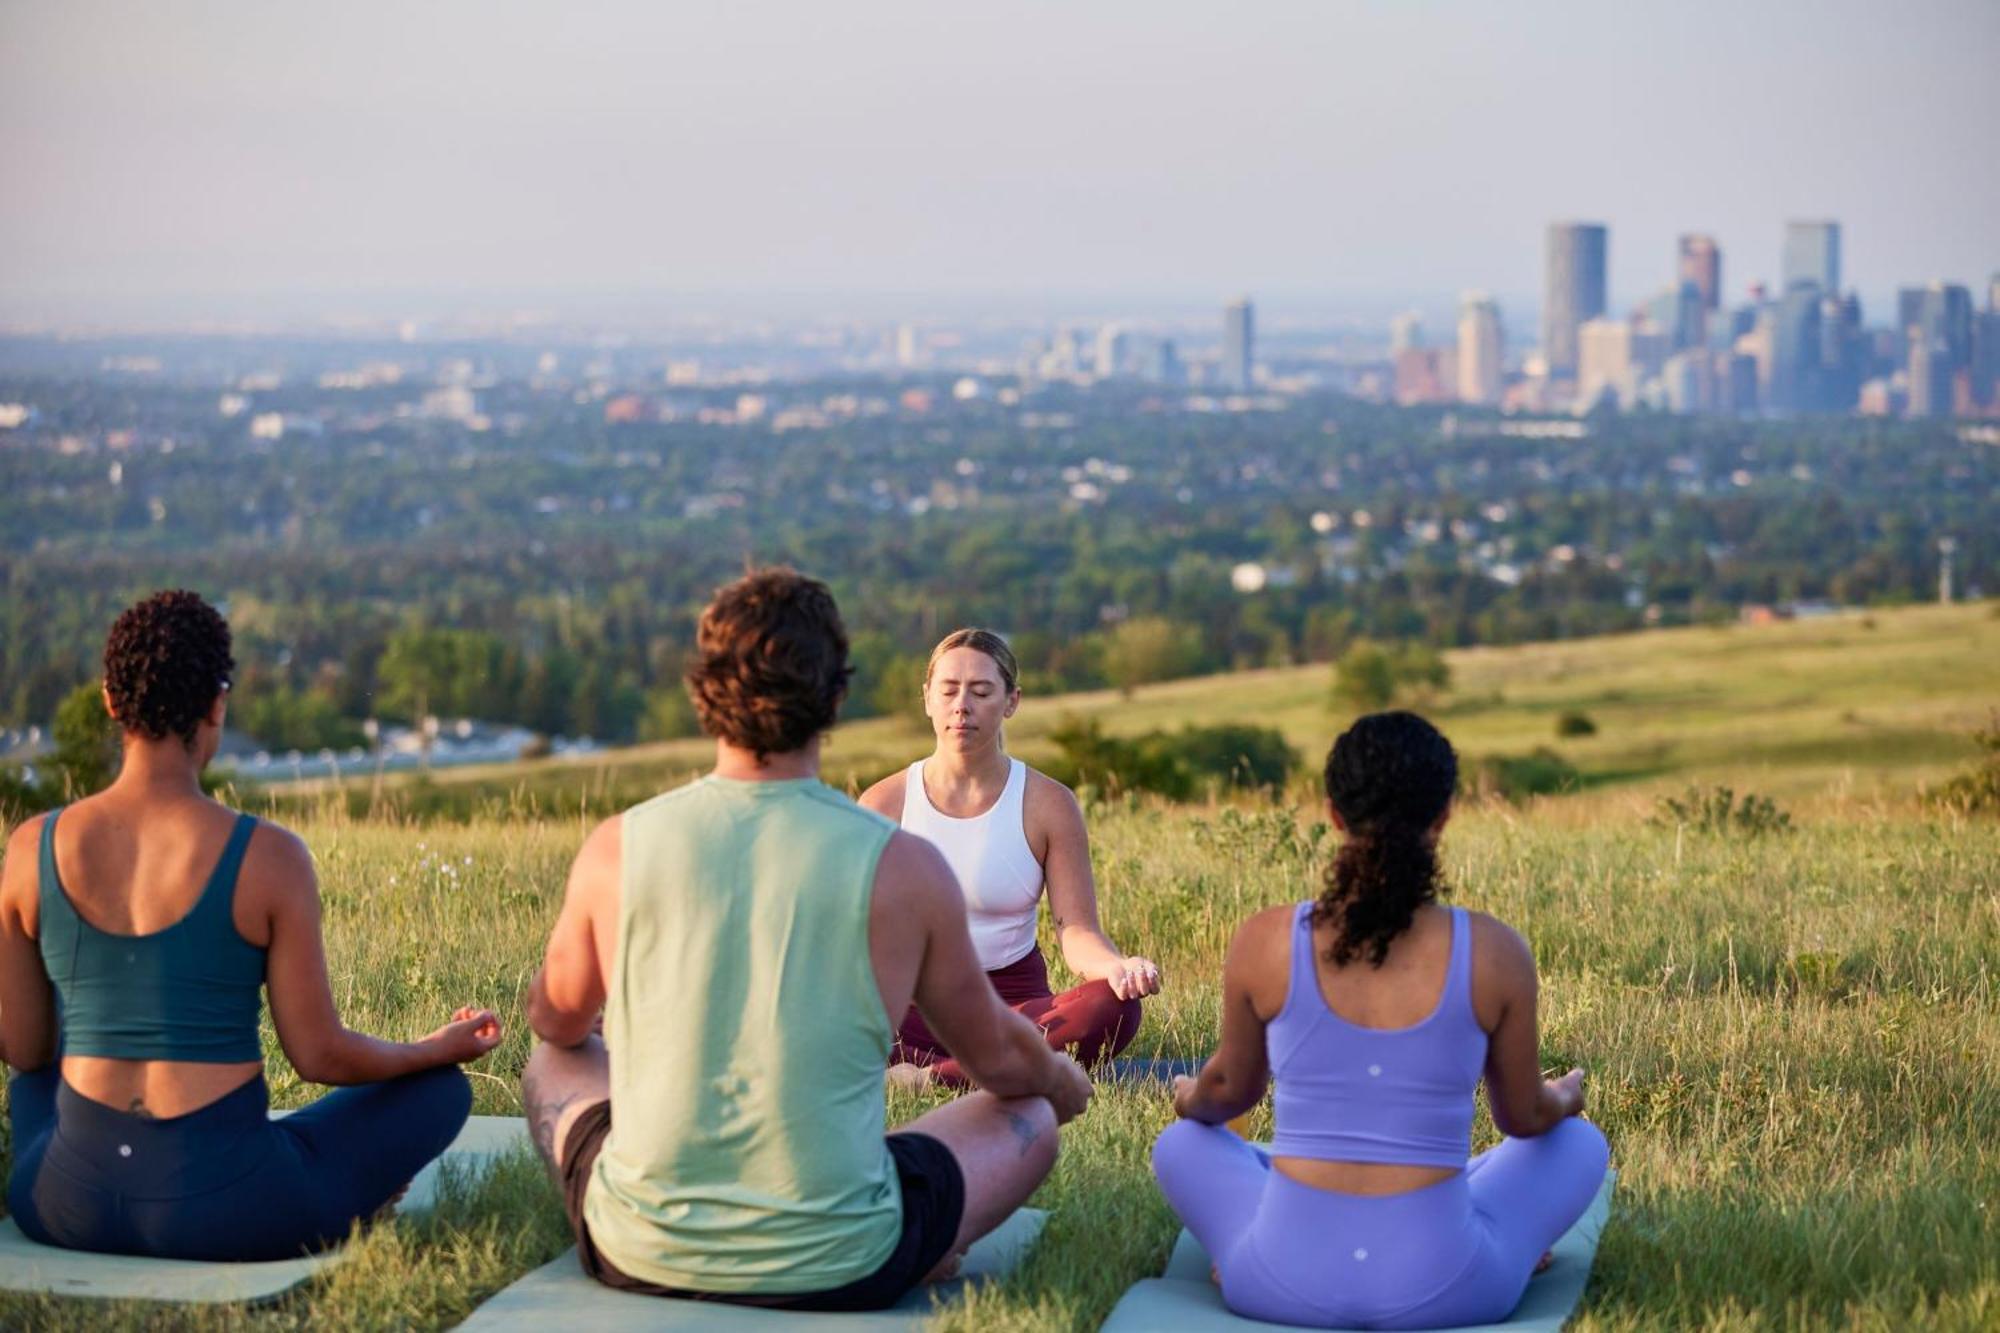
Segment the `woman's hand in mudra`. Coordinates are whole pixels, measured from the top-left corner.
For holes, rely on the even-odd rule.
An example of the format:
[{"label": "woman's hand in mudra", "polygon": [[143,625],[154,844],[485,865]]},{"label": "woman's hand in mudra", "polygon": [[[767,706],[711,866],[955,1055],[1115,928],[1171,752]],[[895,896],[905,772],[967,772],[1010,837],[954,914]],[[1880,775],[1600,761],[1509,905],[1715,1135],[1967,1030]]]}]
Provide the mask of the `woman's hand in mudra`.
[{"label": "woman's hand in mudra", "polygon": [[466,1006],[455,1011],[451,1021],[422,1039],[422,1044],[435,1046],[450,1064],[463,1064],[478,1059],[497,1046],[502,1034],[501,1022],[491,1010]]},{"label": "woman's hand in mudra", "polygon": [[1104,978],[1119,1000],[1137,999],[1159,993],[1161,986],[1161,973],[1157,965],[1144,957],[1132,956],[1118,959]]}]

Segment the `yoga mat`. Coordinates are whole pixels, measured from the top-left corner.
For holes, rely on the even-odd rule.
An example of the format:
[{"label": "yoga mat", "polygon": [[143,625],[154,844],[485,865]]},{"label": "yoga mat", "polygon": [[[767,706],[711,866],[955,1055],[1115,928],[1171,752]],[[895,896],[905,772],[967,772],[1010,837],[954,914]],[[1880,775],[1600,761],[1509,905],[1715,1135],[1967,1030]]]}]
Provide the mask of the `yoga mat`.
[{"label": "yoga mat", "polygon": [[[1153,1333],[1168,1329],[1183,1333],[1248,1333],[1286,1326],[1245,1318],[1228,1311],[1209,1276],[1210,1260],[1197,1241],[1183,1229],[1177,1241],[1162,1278],[1140,1281],[1126,1292],[1101,1328],[1101,1333]],[[1615,1172],[1608,1172],[1589,1209],[1554,1246],[1552,1267],[1531,1279],[1522,1300],[1506,1320],[1493,1324],[1464,1327],[1459,1333],[1558,1333],[1575,1309],[1584,1290],[1602,1229],[1609,1214]]]},{"label": "yoga mat", "polygon": [[1119,1058],[1109,1061],[1102,1074],[1110,1081],[1129,1082],[1155,1082],[1168,1085],[1177,1076],[1194,1076],[1205,1062],[1200,1059]]},{"label": "yoga mat", "polygon": [[[253,1302],[274,1299],[344,1257],[341,1248],[295,1259],[255,1263],[208,1262],[100,1254],[43,1246],[25,1237],[11,1217],[0,1222],[0,1290],[44,1293],[59,1297],[148,1300],[181,1303]],[[525,1121],[516,1117],[474,1116],[440,1159],[426,1166],[414,1179],[397,1212],[424,1211],[435,1204],[441,1161],[452,1159],[460,1170],[480,1170],[498,1155],[528,1142]]]},{"label": "yoga mat", "polygon": [[837,1329],[845,1333],[918,1329],[932,1314],[936,1303],[949,1303],[971,1282],[999,1280],[1018,1265],[1036,1241],[1048,1216],[1041,1210],[1022,1208],[968,1250],[959,1278],[913,1289],[897,1305],[881,1311],[848,1313],[778,1311],[713,1302],[657,1297],[614,1291],[583,1274],[573,1248],[490,1298],[459,1328],[465,1333],[610,1333],[614,1330],[768,1329],[802,1333]]}]

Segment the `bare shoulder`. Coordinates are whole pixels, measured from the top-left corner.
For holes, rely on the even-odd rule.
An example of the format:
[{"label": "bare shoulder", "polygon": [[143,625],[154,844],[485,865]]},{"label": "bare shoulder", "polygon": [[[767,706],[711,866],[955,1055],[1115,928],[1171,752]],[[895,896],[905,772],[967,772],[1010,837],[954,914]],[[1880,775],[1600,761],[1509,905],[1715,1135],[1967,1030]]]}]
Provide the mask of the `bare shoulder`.
[{"label": "bare shoulder", "polygon": [[1473,971],[1475,978],[1495,978],[1505,986],[1533,985],[1536,971],[1532,949],[1522,935],[1510,925],[1487,913],[1466,909],[1465,916],[1470,925],[1473,956]]},{"label": "bare shoulder", "polygon": [[1239,953],[1250,958],[1261,958],[1278,947],[1281,940],[1287,948],[1297,909],[1295,904],[1279,904],[1259,910],[1244,920],[1237,930],[1231,948],[1232,955]]},{"label": "bare shoulder", "polygon": [[44,825],[51,816],[40,813],[22,822],[6,838],[5,864],[0,864],[0,898],[11,902],[17,894],[31,894],[38,881],[38,845]]},{"label": "bare shoulder", "polygon": [[7,837],[5,843],[6,853],[5,866],[10,867],[20,867],[38,855],[38,843],[43,827],[50,817],[47,813],[33,815],[15,827]]},{"label": "bare shoulder", "polygon": [[313,893],[316,889],[316,865],[309,849],[301,837],[286,827],[260,818],[245,848],[242,869],[244,878],[265,892],[283,895],[292,892]]},{"label": "bare shoulder", "polygon": [[1073,791],[1063,783],[1029,766],[1027,772],[1023,800],[1025,817],[1031,824],[1046,821],[1056,827],[1072,825],[1080,829],[1084,822],[1081,807]]},{"label": "bare shoulder", "polygon": [[592,828],[579,848],[572,864],[569,881],[570,892],[591,892],[617,888],[622,870],[623,814],[604,819]]},{"label": "bare shoulder", "polygon": [[877,863],[874,886],[874,904],[877,908],[920,910],[935,898],[941,898],[956,887],[950,867],[936,847],[926,839],[897,828],[887,839]]},{"label": "bare shoulder", "polygon": [[908,772],[907,768],[901,768],[871,785],[857,800],[862,807],[883,815],[893,820],[900,821],[905,798]]}]

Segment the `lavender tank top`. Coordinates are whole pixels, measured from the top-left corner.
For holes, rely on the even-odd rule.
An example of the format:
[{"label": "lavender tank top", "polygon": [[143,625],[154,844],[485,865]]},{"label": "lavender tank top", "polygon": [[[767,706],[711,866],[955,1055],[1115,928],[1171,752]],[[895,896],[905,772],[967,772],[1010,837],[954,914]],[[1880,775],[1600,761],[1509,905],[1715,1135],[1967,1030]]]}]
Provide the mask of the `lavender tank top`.
[{"label": "lavender tank top", "polygon": [[1318,986],[1310,902],[1298,906],[1294,924],[1290,983],[1284,1007],[1266,1028],[1267,1055],[1273,1075],[1276,1131],[1270,1150],[1273,1155],[1360,1163],[1463,1167],[1468,1160],[1475,1093],[1487,1057],[1488,1037],[1477,1022],[1471,1002],[1471,931],[1463,909],[1451,908],[1452,943],[1444,987],[1434,1011],[1414,1025],[1391,1029],[1366,1028],[1343,1020],[1327,1006]]}]

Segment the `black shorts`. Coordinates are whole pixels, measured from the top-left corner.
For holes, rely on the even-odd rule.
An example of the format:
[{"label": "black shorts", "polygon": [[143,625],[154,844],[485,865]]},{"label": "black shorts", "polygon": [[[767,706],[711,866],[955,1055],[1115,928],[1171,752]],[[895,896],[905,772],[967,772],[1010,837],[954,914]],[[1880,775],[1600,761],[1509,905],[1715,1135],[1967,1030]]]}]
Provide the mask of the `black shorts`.
[{"label": "black shorts", "polygon": [[965,1207],[964,1175],[955,1157],[941,1141],[922,1133],[891,1133],[885,1139],[898,1173],[902,1197],[902,1230],[895,1247],[876,1271],[835,1289],[810,1293],[763,1294],[698,1292],[670,1288],[620,1272],[593,1244],[583,1214],[584,1197],[595,1161],[612,1126],[609,1100],[585,1108],[573,1123],[564,1142],[561,1173],[562,1194],[583,1270],[595,1280],[614,1289],[641,1294],[783,1309],[850,1311],[883,1309],[896,1303],[947,1255],[955,1238]]}]

